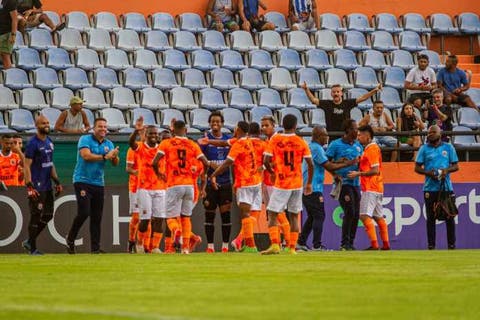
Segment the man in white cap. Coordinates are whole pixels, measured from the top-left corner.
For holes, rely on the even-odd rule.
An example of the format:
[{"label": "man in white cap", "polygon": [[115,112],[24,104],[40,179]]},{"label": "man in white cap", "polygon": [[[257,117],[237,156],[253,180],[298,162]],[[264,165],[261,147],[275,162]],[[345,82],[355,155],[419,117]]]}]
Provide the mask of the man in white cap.
[{"label": "man in white cap", "polygon": [[85,111],[82,110],[84,101],[78,96],[73,96],[70,101],[70,109],[63,111],[58,118],[55,125],[54,130],[58,132],[69,133],[79,133],[81,134],[87,132],[91,127]]}]

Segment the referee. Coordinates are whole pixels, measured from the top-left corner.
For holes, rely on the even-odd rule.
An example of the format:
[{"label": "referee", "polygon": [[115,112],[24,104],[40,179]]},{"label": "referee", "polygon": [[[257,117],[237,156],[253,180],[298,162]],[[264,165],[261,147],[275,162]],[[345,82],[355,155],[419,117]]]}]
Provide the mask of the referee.
[{"label": "referee", "polygon": [[77,214],[74,219],[66,240],[68,253],[75,254],[75,247],[74,242],[80,229],[87,218],[90,216],[91,254],[105,253],[100,249],[101,227],[101,221],[103,212],[104,196],[104,170],[105,164],[108,160],[115,166],[119,164],[118,147],[115,148],[112,142],[106,138],[107,132],[107,121],[103,118],[96,118],[94,122],[93,133],[81,137],[78,142],[77,163],[74,172],[73,181],[77,202]]}]

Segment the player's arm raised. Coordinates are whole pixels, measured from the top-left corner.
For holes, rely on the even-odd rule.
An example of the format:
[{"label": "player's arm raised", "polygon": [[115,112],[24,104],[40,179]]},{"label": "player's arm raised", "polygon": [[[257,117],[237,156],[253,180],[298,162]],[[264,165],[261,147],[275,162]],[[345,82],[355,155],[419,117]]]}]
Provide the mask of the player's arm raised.
[{"label": "player's arm raised", "polygon": [[143,121],[143,117],[141,116],[136,120],[135,125],[135,129],[132,133],[129,138],[129,145],[132,150],[136,150],[138,147],[138,145],[136,141],[140,133],[143,129],[144,128]]}]

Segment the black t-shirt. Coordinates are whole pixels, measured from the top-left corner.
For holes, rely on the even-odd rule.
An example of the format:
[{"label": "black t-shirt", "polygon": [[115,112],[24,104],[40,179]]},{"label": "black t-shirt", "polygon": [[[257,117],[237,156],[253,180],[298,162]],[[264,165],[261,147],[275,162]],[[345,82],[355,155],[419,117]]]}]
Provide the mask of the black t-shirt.
[{"label": "black t-shirt", "polygon": [[[443,121],[440,120],[434,110],[431,108],[428,109],[428,126],[437,125],[440,127],[441,131],[452,131],[453,127],[452,122],[453,112],[452,108],[446,105],[443,105],[439,107],[439,111],[448,117],[447,118],[447,119]],[[447,136],[443,135],[442,136],[442,140],[448,142],[449,138]]]},{"label": "black t-shirt", "polygon": [[26,11],[31,9],[34,7],[38,9],[42,7],[42,2],[41,4],[40,0],[17,0],[18,2],[17,8],[18,12],[22,14]]},{"label": "black t-shirt", "polygon": [[12,21],[11,19],[10,12],[16,10],[17,6],[17,1],[15,0],[1,0],[0,9],[0,34],[3,34],[12,32],[11,25]]},{"label": "black t-shirt", "polygon": [[342,131],[342,125],[345,120],[350,119],[350,110],[357,106],[356,99],[345,99],[340,104],[336,104],[331,100],[319,100],[319,104],[318,107],[324,110],[327,129],[327,131]]}]

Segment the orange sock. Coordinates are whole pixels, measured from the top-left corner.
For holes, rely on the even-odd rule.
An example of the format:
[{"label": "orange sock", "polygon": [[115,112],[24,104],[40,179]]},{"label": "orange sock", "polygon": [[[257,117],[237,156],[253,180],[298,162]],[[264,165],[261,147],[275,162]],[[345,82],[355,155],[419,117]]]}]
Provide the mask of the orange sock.
[{"label": "orange sock", "polygon": [[376,232],[374,222],[373,224],[373,219],[369,217],[366,217],[368,218],[362,220],[363,223],[365,227],[365,230],[371,242],[371,247],[374,248],[378,248],[378,244]]},{"label": "orange sock", "polygon": [[138,229],[139,219],[139,213],[137,212],[131,214],[131,218],[129,224],[129,241],[135,241],[136,234]]},{"label": "orange sock", "polygon": [[171,219],[167,219],[167,225],[170,230],[172,234],[173,237],[175,231],[180,229],[180,227],[179,223],[176,218],[169,218]]},{"label": "orange sock", "polygon": [[190,217],[181,217],[182,235],[183,241],[182,248],[187,249],[191,248],[190,247],[190,241],[192,226]]},{"label": "orange sock", "polygon": [[152,238],[151,245],[152,249],[159,248],[160,246],[160,244],[163,234],[158,232],[153,232],[153,236]]},{"label": "orange sock", "polygon": [[295,249],[298,240],[299,234],[298,232],[290,232],[290,237],[289,246],[291,249]]},{"label": "orange sock", "polygon": [[[137,234],[137,244],[140,245],[144,245],[145,238],[147,237],[147,232],[142,232],[138,231]],[[148,237],[149,239],[149,236]]]},{"label": "orange sock", "polygon": [[172,237],[165,237],[165,252],[174,252],[173,240]]},{"label": "orange sock", "polygon": [[143,243],[145,249],[149,251],[150,250],[151,238],[151,232],[152,234],[151,227],[151,223],[149,222],[147,230],[145,233]]},{"label": "orange sock", "polygon": [[376,221],[379,228],[380,234],[381,240],[382,238],[383,248],[390,248],[389,242],[388,227],[384,218],[377,218]]},{"label": "orange sock", "polygon": [[279,227],[277,226],[273,226],[268,228],[269,230],[269,235],[271,243],[272,244],[278,244],[280,243],[280,239],[278,235],[279,231]]},{"label": "orange sock", "polygon": [[261,211],[251,211],[250,213],[250,217],[251,217],[258,221],[259,217],[261,213]]},{"label": "orange sock", "polygon": [[283,233],[286,244],[289,246],[290,240],[290,225],[287,217],[285,213],[280,213],[277,218],[278,220],[279,226],[281,229]]},{"label": "orange sock", "polygon": [[242,226],[241,228],[238,235],[237,236],[234,240],[235,241],[239,241],[239,242],[243,241],[244,237],[243,238],[244,230]]},{"label": "orange sock", "polygon": [[253,232],[254,220],[255,219],[251,217],[247,217],[242,219],[242,220],[243,238],[244,236],[246,246],[251,247],[255,247]]}]

